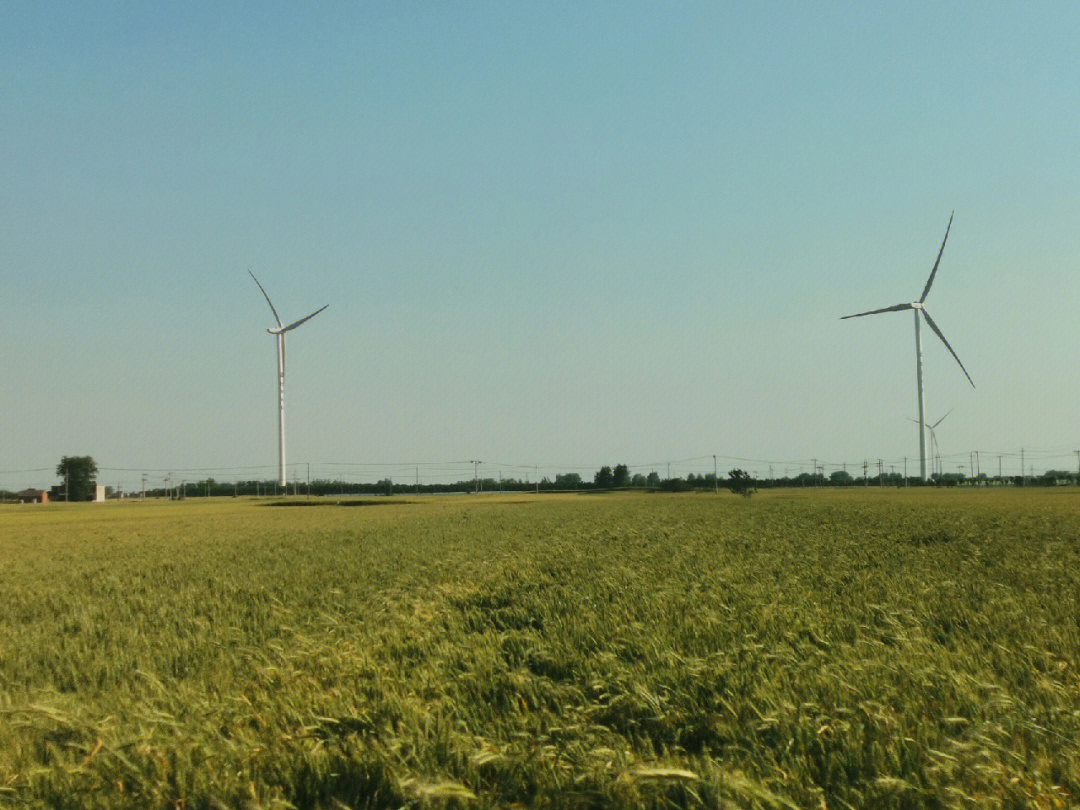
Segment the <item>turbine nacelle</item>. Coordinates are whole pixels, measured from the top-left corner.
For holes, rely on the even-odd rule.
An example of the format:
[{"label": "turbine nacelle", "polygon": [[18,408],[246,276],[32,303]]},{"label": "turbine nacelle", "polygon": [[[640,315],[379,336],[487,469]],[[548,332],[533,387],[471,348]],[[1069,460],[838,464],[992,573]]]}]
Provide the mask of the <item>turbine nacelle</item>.
[{"label": "turbine nacelle", "polygon": [[314,317],[326,309],[329,305],[324,306],[310,314],[286,326],[279,325],[277,328],[268,328],[267,333],[274,335],[281,335],[296,328],[300,325]]}]

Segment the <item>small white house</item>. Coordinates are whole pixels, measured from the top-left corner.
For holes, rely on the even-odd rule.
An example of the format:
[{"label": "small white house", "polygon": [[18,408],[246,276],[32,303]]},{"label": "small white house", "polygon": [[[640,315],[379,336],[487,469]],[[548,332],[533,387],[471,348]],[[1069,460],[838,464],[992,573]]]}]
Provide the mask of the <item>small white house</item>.
[{"label": "small white house", "polygon": [[105,502],[106,498],[106,489],[104,485],[95,485],[94,488],[93,502]]}]

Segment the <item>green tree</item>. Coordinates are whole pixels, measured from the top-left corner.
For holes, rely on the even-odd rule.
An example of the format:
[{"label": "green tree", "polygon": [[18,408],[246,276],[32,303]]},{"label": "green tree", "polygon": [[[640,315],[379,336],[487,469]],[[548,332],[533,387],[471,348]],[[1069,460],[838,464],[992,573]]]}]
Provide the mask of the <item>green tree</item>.
[{"label": "green tree", "polygon": [[613,474],[610,466],[605,465],[598,470],[594,477],[594,484],[597,488],[604,489],[612,488],[613,482]]},{"label": "green tree", "polygon": [[613,487],[628,487],[630,482],[630,477],[627,465],[623,464],[620,464],[615,466],[613,473]]},{"label": "green tree", "polygon": [[851,485],[854,481],[851,475],[844,470],[838,470],[831,473],[829,477],[831,484],[835,486],[844,486]]},{"label": "green tree", "polygon": [[751,496],[755,490],[752,488],[752,481],[748,473],[738,468],[730,471],[727,486],[732,492],[747,497]]},{"label": "green tree", "polygon": [[660,484],[660,478],[659,474],[655,471],[651,471],[646,478],[646,484],[650,487],[658,487]]},{"label": "green tree", "polygon": [[93,499],[95,479],[98,468],[93,458],[89,456],[63,456],[56,469],[56,475],[64,479],[65,485],[66,499],[70,501],[88,501]]},{"label": "green tree", "polygon": [[554,485],[556,489],[580,489],[582,482],[581,476],[577,473],[560,473],[555,476]]}]

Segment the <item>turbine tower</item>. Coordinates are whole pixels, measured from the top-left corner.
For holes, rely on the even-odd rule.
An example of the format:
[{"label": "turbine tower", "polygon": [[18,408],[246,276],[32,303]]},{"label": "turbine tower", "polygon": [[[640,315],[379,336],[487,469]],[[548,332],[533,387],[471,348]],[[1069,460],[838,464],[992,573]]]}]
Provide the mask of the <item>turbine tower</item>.
[{"label": "turbine tower", "polygon": [[268,328],[267,332],[276,337],[276,344],[278,375],[278,433],[279,455],[279,484],[282,488],[287,486],[285,439],[284,400],[285,361],[285,334],[327,309],[327,304],[309,315],[283,327],[279,316],[264,288],[249,269],[249,273],[259,288],[271,309],[277,323],[277,328]]},{"label": "turbine tower", "polygon": [[957,355],[927,311],[925,304],[941,260],[942,253],[951,227],[954,212],[950,216],[949,222],[934,265],[920,298],[916,302],[896,304],[892,306],[841,317],[845,319],[896,311],[913,310],[914,318],[917,376],[918,422],[919,428],[920,479],[926,480],[926,428],[924,412],[924,400],[922,362],[922,348],[920,332],[920,312],[930,328],[939,338],[957,362],[974,389],[974,383]]}]

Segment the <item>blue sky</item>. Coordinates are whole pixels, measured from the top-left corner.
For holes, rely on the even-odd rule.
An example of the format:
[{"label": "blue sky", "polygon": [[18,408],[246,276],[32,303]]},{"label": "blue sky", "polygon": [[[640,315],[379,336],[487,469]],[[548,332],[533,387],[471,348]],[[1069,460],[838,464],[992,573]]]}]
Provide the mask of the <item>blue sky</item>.
[{"label": "blue sky", "polygon": [[[64,453],[89,453],[108,469],[272,467],[276,459],[272,318],[246,271],[258,274],[285,320],[331,305],[289,339],[287,397],[290,461],[369,464],[467,460],[569,467],[728,455],[795,464],[814,457],[835,463],[916,456],[913,337],[909,313],[840,322],[842,314],[914,299],[923,287],[952,209],[956,218],[928,306],[976,380],[973,391],[939,343],[923,331],[928,416],[955,409],[938,433],[945,454],[1020,452],[1047,467],[1080,446],[1077,303],[1080,244],[1080,8],[1072,4],[628,3],[513,4],[11,4],[0,32],[0,347],[0,471],[51,468]],[[50,474],[3,473],[0,486],[52,480]]]}]

